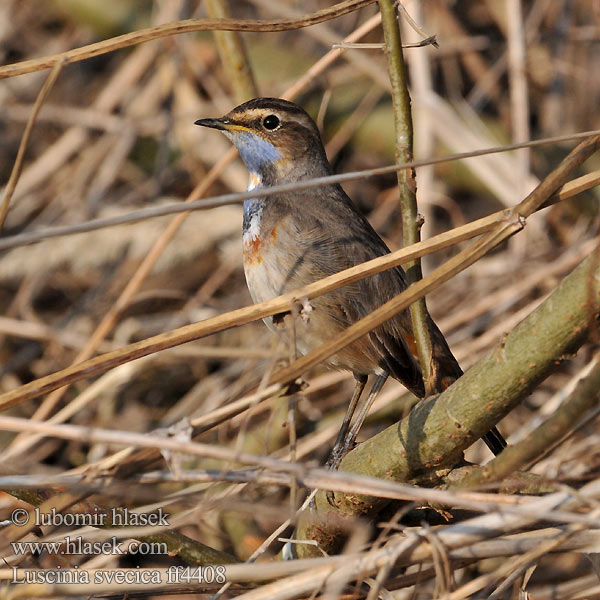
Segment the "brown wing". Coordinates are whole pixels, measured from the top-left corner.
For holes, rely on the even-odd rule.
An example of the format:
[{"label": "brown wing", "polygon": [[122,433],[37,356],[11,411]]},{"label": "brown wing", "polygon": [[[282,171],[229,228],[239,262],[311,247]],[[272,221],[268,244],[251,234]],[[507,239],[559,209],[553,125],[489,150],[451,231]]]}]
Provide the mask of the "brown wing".
[{"label": "brown wing", "polygon": [[[328,188],[329,194],[324,190],[310,192],[324,200],[302,204],[302,195],[278,199],[279,208],[272,207],[274,212],[278,211],[277,224],[278,246],[296,249],[287,253],[285,266],[280,265],[280,271],[287,273],[280,291],[288,291],[389,252],[388,248],[366,220],[354,208],[340,188]],[[408,311],[403,311],[336,356],[334,366],[350,369],[356,373],[367,374],[383,370],[402,382],[419,397],[424,395],[423,383],[418,363],[415,359],[414,344]],[[320,328],[323,342],[365,316],[404,290],[406,286],[404,272],[397,267],[344,287],[312,301],[315,310],[311,315],[315,328]]]}]

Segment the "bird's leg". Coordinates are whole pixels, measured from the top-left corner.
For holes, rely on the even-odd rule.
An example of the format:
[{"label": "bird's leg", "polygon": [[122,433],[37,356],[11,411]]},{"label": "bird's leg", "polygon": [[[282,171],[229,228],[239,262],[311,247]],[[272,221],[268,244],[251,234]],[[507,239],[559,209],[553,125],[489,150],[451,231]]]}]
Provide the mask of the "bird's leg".
[{"label": "bird's leg", "polygon": [[351,421],[357,406],[358,402],[366,384],[368,376],[354,373],[356,383],[355,388],[350,402],[348,406],[341,426],[339,431],[332,451],[326,465],[330,470],[335,470],[344,454],[340,451],[344,445],[344,441],[348,433]]},{"label": "bird's leg", "polygon": [[342,457],[348,452],[353,445],[363,423],[375,399],[385,383],[388,377],[388,373],[384,373],[377,376],[367,399],[361,408],[359,413],[353,425],[345,439],[341,454]]},{"label": "bird's leg", "polygon": [[[349,424],[351,416],[347,417],[353,402],[356,405],[363,389],[366,383],[366,378],[362,380],[357,379],[357,385],[351,403],[349,407],[333,451],[327,464],[330,470],[337,470],[342,459],[352,446],[365,419],[368,412],[376,397],[388,378],[388,373],[377,376],[367,399],[362,406],[353,426],[349,432],[346,422]],[[330,505],[335,506],[334,492],[330,490],[326,491],[326,498]],[[356,407],[354,406],[352,413]]]},{"label": "bird's leg", "polygon": [[[344,432],[343,442],[337,450],[335,458],[329,466],[331,470],[337,469],[341,460],[353,445],[363,423],[376,397],[388,378],[388,374],[386,373],[377,376],[367,399],[362,406],[352,427],[347,434]],[[362,386],[364,389],[364,382]]]}]

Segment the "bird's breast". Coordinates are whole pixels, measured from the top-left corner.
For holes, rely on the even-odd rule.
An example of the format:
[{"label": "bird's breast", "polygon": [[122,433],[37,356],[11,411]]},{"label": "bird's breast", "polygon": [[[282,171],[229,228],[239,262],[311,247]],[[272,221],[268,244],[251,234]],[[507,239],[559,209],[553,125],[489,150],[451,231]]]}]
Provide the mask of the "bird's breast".
[{"label": "bird's breast", "polygon": [[264,202],[252,199],[244,203],[243,238],[243,260],[245,274],[249,290],[254,302],[260,302],[279,295],[285,276],[280,267],[280,250],[277,246],[278,233],[277,224],[270,220],[264,218]]},{"label": "bird's breast", "polygon": [[258,264],[262,263],[263,259],[262,253],[266,250],[273,236],[276,236],[274,229],[270,232],[265,231],[263,215],[264,207],[264,200],[255,198],[244,201],[243,226],[243,250],[244,264]]}]

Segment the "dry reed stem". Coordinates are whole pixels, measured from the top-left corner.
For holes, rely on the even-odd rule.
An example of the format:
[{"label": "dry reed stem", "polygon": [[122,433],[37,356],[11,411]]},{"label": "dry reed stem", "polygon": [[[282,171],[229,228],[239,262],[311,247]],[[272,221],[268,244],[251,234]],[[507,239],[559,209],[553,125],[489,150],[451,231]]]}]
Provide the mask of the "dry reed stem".
[{"label": "dry reed stem", "polygon": [[[292,382],[308,369],[355,341],[373,329],[379,326],[399,312],[407,308],[417,299],[432,291],[478,260],[497,245],[524,227],[524,221],[507,219],[500,223],[482,239],[474,243],[438,268],[426,277],[412,284],[411,287],[349,327],[330,341],[297,360],[288,367],[279,371],[270,381],[275,383]],[[0,396],[0,408],[2,400]]]},{"label": "dry reed stem", "polygon": [[231,327],[237,326],[275,314],[285,312],[297,298],[313,298],[365,277],[401,264],[410,257],[419,256],[478,235],[492,228],[508,216],[505,210],[501,212],[464,226],[455,231],[440,235],[409,248],[405,248],[323,279],[291,293],[280,296],[272,300],[242,308],[196,324],[188,325],[128,346],[72,366],[27,384],[0,396],[0,411],[28,399],[33,398],[83,378],[106,370],[142,356],[215,333]]},{"label": "dry reed stem", "polygon": [[[233,449],[199,442],[183,441],[158,435],[136,433],[67,424],[53,424],[14,417],[0,416],[0,427],[7,431],[28,431],[64,439],[153,448],[201,457],[262,467],[267,473],[240,473],[216,470],[204,473],[191,473],[190,481],[219,481],[244,482],[249,481],[267,485],[290,486],[294,478],[299,485],[308,488],[332,489],[343,493],[370,495],[388,499],[424,502],[457,507],[483,512],[496,511],[505,514],[526,516],[537,501],[537,496],[522,495],[518,496],[458,490],[448,490],[429,488],[362,475],[343,472],[333,472],[323,468],[313,468],[267,456],[238,452]],[[560,510],[553,509],[535,514],[540,519],[552,519],[565,523],[596,524],[595,516],[584,513],[568,511],[566,505]],[[87,475],[68,475],[55,478],[51,476],[46,481],[71,486],[77,491],[79,481],[84,492],[96,489],[94,483],[86,481]],[[34,476],[0,476],[3,487],[8,484],[17,487],[35,487],[42,481]],[[590,487],[589,499],[598,498],[600,481]],[[187,481],[187,477],[171,476],[159,477],[158,481]],[[585,493],[573,493],[571,502],[587,502]],[[158,480],[151,475],[130,479],[131,483],[146,478],[151,482]]]},{"label": "dry reed stem", "polygon": [[[524,141],[530,138],[529,120],[530,121],[529,99],[526,71],[526,42],[523,24],[521,0],[507,0],[506,5],[508,33],[507,38],[509,87],[512,137],[513,142]],[[515,176],[524,182],[529,175],[530,163],[530,151],[523,149],[517,153],[517,160],[520,170]]]}]

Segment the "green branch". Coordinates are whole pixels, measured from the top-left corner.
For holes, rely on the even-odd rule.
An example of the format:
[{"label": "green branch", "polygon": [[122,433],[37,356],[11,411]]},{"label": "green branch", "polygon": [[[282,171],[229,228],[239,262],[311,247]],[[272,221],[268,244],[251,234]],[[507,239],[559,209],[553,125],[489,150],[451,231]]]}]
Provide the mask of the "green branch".
[{"label": "green branch", "polygon": [[[555,413],[520,442],[510,446],[500,455],[485,465],[477,468],[455,486],[460,488],[473,487],[495,481],[502,481],[517,470],[528,466],[548,452],[580,423],[586,414],[597,405],[600,395],[600,352],[596,354],[586,369],[587,373],[578,382],[575,388]],[[597,263],[600,258],[600,252],[589,259]]]},{"label": "green branch", "polygon": [[[394,0],[379,0],[388,66],[395,123],[395,156],[397,164],[413,161],[413,129],[410,97],[402,48],[402,40]],[[425,388],[427,396],[435,390],[435,376],[433,365],[432,349],[425,298],[421,298],[410,306],[410,314]],[[416,198],[416,183],[414,169],[405,169],[397,172],[400,204],[402,217],[404,247],[420,242],[420,229]],[[422,279],[421,261],[417,259],[406,264],[407,281],[409,285]]]}]

